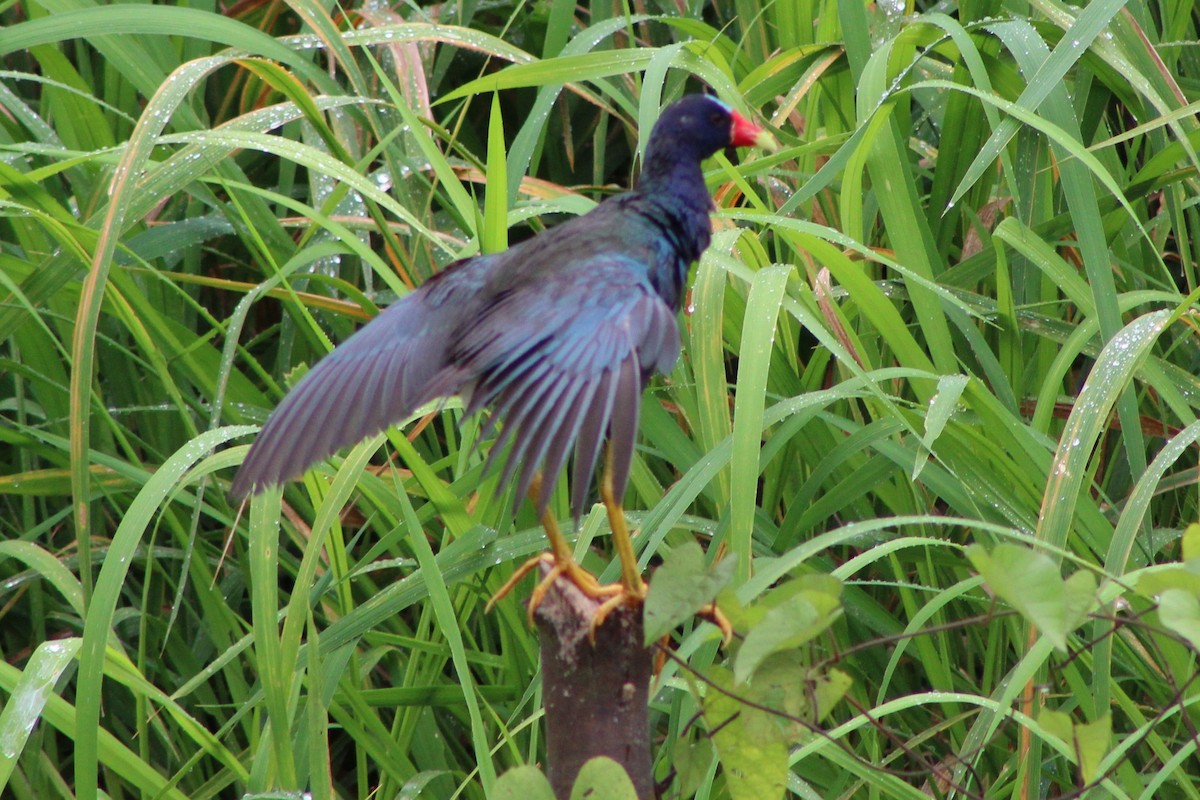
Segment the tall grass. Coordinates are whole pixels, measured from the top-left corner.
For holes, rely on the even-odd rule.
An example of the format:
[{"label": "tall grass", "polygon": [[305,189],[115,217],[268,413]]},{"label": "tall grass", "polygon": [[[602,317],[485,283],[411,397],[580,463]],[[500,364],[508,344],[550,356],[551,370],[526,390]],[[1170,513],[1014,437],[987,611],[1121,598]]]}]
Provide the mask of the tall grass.
[{"label": "tall grass", "polygon": [[[487,797],[507,769],[542,758],[536,639],[515,599],[484,615],[485,601],[517,564],[545,545],[534,514],[481,467],[488,444],[453,401],[347,451],[238,513],[225,491],[255,429],[297,376],[370,315],[453,260],[520,240],[630,184],[648,131],[663,103],[705,84],[773,129],[783,149],[706,165],[717,206],[715,244],[694,271],[680,365],[649,390],[627,501],[643,566],[707,570],[742,638],[724,650],[711,626],[686,620],[653,690],[658,770],[671,797],[1199,797],[1200,533],[1184,533],[1197,520],[1197,194],[1200,33],[1191,3],[978,3],[920,8],[844,3],[517,4],[366,7],[332,15],[319,3],[157,6],[52,0],[0,6],[0,505],[0,794],[17,798],[215,798],[311,791],[315,798]],[[577,531],[584,565],[615,579],[599,508]],[[687,565],[694,540],[705,544],[708,565]],[[551,507],[568,519],[565,485]]]}]

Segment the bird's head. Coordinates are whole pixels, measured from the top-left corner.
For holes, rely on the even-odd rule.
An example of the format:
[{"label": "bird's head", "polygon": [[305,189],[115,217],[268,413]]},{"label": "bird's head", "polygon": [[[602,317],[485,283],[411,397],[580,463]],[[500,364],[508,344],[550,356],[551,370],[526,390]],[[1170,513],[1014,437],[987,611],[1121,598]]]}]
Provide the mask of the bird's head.
[{"label": "bird's head", "polygon": [[755,146],[772,149],[776,146],[772,136],[715,97],[697,94],[687,96],[668,106],[663,112],[651,132],[647,148],[646,160],[651,163],[657,158],[668,160],[685,159],[699,161],[729,147]]}]

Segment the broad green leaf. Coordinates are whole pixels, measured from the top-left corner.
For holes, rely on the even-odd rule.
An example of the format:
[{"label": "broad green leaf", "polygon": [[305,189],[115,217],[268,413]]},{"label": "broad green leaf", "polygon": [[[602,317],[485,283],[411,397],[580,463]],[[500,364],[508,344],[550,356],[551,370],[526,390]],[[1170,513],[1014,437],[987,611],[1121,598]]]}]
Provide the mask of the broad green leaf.
[{"label": "broad green leaf", "polygon": [[776,722],[761,711],[748,707],[738,699],[731,672],[720,668],[714,668],[707,674],[712,684],[705,698],[704,715],[709,728],[716,731],[713,737],[730,795],[733,800],[775,800],[783,797],[787,787],[788,755],[785,735]]},{"label": "broad green leaf", "polygon": [[1112,713],[1104,713],[1097,721],[1084,724],[1075,724],[1074,730],[1081,777],[1084,783],[1090,784],[1102,776],[1102,762],[1111,749],[1112,741]]},{"label": "broad green leaf", "polygon": [[708,772],[716,755],[715,749],[711,739],[706,736],[693,740],[683,738],[676,740],[670,751],[671,765],[676,771],[676,779],[680,796],[689,797],[695,794]]},{"label": "broad green leaf", "polygon": [[671,550],[664,559],[663,565],[656,570],[652,578],[644,609],[645,641],[648,646],[669,633],[680,624],[694,615],[703,607],[712,602],[732,578],[734,569],[733,558],[726,558],[709,567],[705,562],[704,552],[696,542],[690,541]]},{"label": "broad green leaf", "polygon": [[1112,722],[1111,713],[1106,713],[1093,723],[1076,723],[1069,714],[1044,708],[1038,715],[1038,723],[1044,730],[1065,742],[1072,750],[1083,783],[1090,784],[1101,776],[1101,764],[1111,748]]},{"label": "broad green leaf", "polygon": [[1161,593],[1158,603],[1158,616],[1165,626],[1186,640],[1195,650],[1200,651],[1200,595],[1181,589],[1167,589]]},{"label": "broad green leaf", "polygon": [[1060,739],[1070,746],[1073,741],[1073,724],[1070,714],[1063,712],[1044,708],[1038,715],[1037,720],[1039,725],[1049,733]]},{"label": "broad green leaf", "polygon": [[611,758],[600,756],[588,760],[580,770],[570,795],[570,800],[598,800],[602,798],[614,800],[638,800],[637,792],[624,768]]},{"label": "broad green leaf", "polygon": [[1036,626],[1057,649],[1066,650],[1066,637],[1080,625],[1096,602],[1096,579],[1090,572],[1078,571],[1065,581],[1061,577],[1057,563],[1047,555],[1018,545],[1003,543],[996,546],[989,555],[979,544],[967,548],[968,557],[992,590]]},{"label": "broad green leaf", "polygon": [[816,676],[812,679],[812,686],[814,697],[816,701],[816,721],[824,720],[832,710],[835,705],[843,698],[853,685],[853,680],[849,674],[837,669],[830,669],[826,673]]},{"label": "broad green leaf", "polygon": [[738,651],[735,663],[735,681],[740,685],[750,680],[759,664],[769,655],[778,651],[793,649],[811,638],[810,632],[819,630],[818,622],[822,615],[804,595],[795,595],[768,611],[765,616],[750,628],[743,643]]},{"label": "broad green leaf", "polygon": [[533,766],[524,765],[510,769],[498,778],[488,800],[555,800],[554,793],[548,780],[540,770]]},{"label": "broad green leaf", "polygon": [[759,715],[758,720],[767,720],[783,732],[791,742],[803,741],[815,725],[824,719],[850,688],[853,682],[847,674],[835,669],[825,670],[810,665],[803,649],[778,652],[769,656],[755,672],[751,683],[739,688],[738,692],[756,705],[779,712],[778,716]]},{"label": "broad green leaf", "polygon": [[1155,598],[1170,590],[1178,590],[1200,596],[1200,562],[1192,561],[1178,567],[1157,570],[1141,574],[1136,584],[1137,592],[1148,598]]},{"label": "broad green leaf", "polygon": [[796,648],[806,643],[829,627],[840,614],[840,582],[823,575],[800,577],[779,587],[762,598],[760,606],[765,612],[752,622],[736,657],[735,666],[735,680],[739,685],[754,680],[755,669],[771,654]]},{"label": "broad green leaf", "polygon": [[1200,523],[1192,523],[1188,525],[1183,534],[1181,543],[1182,561],[1187,562],[1200,559]]}]

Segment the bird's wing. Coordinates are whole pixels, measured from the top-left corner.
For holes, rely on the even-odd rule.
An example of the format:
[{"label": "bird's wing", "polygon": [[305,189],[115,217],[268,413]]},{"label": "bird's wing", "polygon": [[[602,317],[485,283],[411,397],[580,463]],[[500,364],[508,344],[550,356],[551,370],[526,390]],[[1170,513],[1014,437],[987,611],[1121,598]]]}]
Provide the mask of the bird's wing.
[{"label": "bird's wing", "polygon": [[670,371],[679,353],[679,334],[673,310],[655,293],[646,276],[646,267],[638,261],[613,255],[598,255],[568,263],[560,272],[542,273],[540,282],[525,284],[495,300],[460,340],[451,360],[468,367],[477,378],[470,411],[494,402],[496,418],[505,424],[488,464],[510,440],[512,444],[503,473],[502,484],[519,468],[516,497],[524,496],[539,466],[544,475],[536,505],[542,512],[570,449],[574,447],[571,511],[577,520],[581,515],[601,445],[607,434],[612,450],[612,486],[618,499],[623,496],[633,456],[642,390],[651,373]]},{"label": "bird's wing", "polygon": [[268,418],[233,481],[231,492],[236,498],[299,475],[312,464],[405,418],[426,402],[458,392],[464,378],[449,360],[449,351],[462,314],[481,284],[489,262],[477,258],[454,264],[414,292],[398,300],[323,359],[299,382]]}]

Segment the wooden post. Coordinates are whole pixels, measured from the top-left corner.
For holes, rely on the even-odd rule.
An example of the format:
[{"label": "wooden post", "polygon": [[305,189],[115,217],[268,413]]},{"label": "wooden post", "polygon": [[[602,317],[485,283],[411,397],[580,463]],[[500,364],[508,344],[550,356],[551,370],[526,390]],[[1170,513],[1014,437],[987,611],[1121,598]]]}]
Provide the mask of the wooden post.
[{"label": "wooden post", "polygon": [[549,588],[535,615],[540,636],[547,747],[546,772],[558,800],[567,800],[582,764],[596,756],[609,756],[625,768],[641,800],[655,800],[649,732],[648,695],[653,663],[651,651],[643,645],[642,607],[615,609],[596,632],[595,644],[589,639],[589,626],[599,602],[583,594],[571,581],[561,577]]}]

